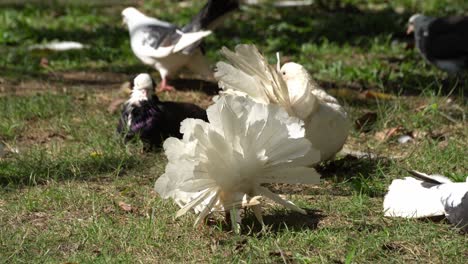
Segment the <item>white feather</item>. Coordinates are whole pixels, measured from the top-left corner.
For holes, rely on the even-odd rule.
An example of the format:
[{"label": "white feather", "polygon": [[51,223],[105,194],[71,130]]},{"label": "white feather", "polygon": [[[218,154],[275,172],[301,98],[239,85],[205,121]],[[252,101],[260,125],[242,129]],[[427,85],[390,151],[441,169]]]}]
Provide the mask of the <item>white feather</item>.
[{"label": "white feather", "polygon": [[318,184],[320,176],[313,168],[306,167],[299,159],[312,152],[317,162],[319,158],[319,152],[311,148],[310,142],[304,137],[305,133],[300,120],[289,116],[282,108],[273,104],[267,105],[258,103],[247,97],[227,95],[221,95],[207,111],[209,123],[199,120],[187,119],[182,122],[181,131],[184,135],[182,140],[170,138],[165,141],[164,147],[168,160],[165,172],[156,182],[155,189],[163,198],[173,198],[182,209],[178,212],[177,217],[192,209],[200,213],[196,225],[212,210],[233,210],[241,206],[255,206],[254,212],[261,223],[259,202],[249,202],[256,196],[265,196],[293,210],[304,212],[289,201],[284,200],[260,185],[264,183],[295,183]]},{"label": "white feather", "polygon": [[321,152],[321,161],[333,158],[336,153],[340,151],[346,140],[349,133],[350,123],[344,110],[338,103],[336,99],[322,90],[318,86],[310,77],[304,67],[295,63],[285,63],[279,71],[269,64],[254,45],[237,45],[234,53],[223,47],[222,53],[230,63],[218,62],[215,77],[226,94],[245,94],[264,104],[278,104],[285,109],[288,114],[304,121],[307,137],[315,148]]},{"label": "white feather", "polygon": [[[174,75],[181,68],[189,65],[194,56],[200,57],[201,53],[199,47],[195,48],[190,54],[183,53],[184,50],[192,45],[196,45],[201,40],[212,33],[211,31],[183,32],[176,30],[175,34],[181,35],[174,39],[174,43],[166,43],[155,48],[146,41],[150,33],[147,27],[154,26],[170,29],[176,27],[173,24],[150,17],[145,15],[133,7],[129,7],[121,11],[129,30],[131,47],[135,55],[144,63],[157,69],[163,78]],[[207,62],[203,62],[198,65],[199,69],[196,73],[210,74],[206,76],[211,78],[211,70]],[[202,58],[197,58],[198,61],[206,59],[202,56]]]},{"label": "white feather", "polygon": [[[410,218],[416,218],[445,215],[451,223],[468,231],[468,177],[467,182],[457,183],[452,182],[437,184],[428,182],[410,177],[393,180],[392,184],[389,186],[389,190],[384,199],[383,207],[385,216]],[[448,179],[437,175],[437,177],[432,177],[434,175],[428,175],[433,178],[442,179]]]}]

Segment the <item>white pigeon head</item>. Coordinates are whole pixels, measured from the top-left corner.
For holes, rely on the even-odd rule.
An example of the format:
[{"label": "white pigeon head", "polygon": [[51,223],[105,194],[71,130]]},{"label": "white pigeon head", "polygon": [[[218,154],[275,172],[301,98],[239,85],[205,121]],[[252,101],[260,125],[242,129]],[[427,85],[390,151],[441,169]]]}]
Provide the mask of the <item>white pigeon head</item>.
[{"label": "white pigeon head", "polygon": [[132,84],[132,89],[131,100],[141,101],[142,100],[146,100],[151,97],[154,93],[154,82],[150,75],[146,73],[142,73],[135,77]]},{"label": "white pigeon head", "polygon": [[287,82],[288,80],[292,80],[298,78],[304,78],[304,76],[309,76],[309,75],[306,69],[301,65],[297,63],[292,62],[288,62],[283,65],[280,69],[281,75],[282,73],[282,78]]},{"label": "white pigeon head", "polygon": [[127,7],[121,12],[123,19],[122,23],[125,24],[130,27],[130,22],[138,18],[142,18],[146,17],[145,15],[135,8],[133,7]]},{"label": "white pigeon head", "polygon": [[406,33],[409,34],[413,33],[423,22],[424,21],[428,19],[429,18],[421,14],[418,13],[411,16],[408,21],[408,27]]},{"label": "white pigeon head", "polygon": [[294,87],[302,87],[309,84],[311,79],[308,72],[305,68],[305,67],[297,63],[291,62],[287,62],[289,63],[285,63],[280,69],[280,72],[283,79],[286,83],[291,94],[291,89],[294,90]]}]

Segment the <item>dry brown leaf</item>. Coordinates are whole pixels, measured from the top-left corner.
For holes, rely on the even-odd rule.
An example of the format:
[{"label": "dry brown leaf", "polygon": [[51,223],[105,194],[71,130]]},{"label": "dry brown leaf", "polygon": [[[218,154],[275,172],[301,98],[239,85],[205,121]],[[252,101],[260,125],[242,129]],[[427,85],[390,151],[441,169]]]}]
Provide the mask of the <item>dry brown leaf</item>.
[{"label": "dry brown leaf", "polygon": [[132,207],[131,205],[126,203],[122,201],[121,200],[118,204],[121,209],[126,212],[131,212],[133,208]]},{"label": "dry brown leaf", "polygon": [[349,100],[353,100],[357,99],[360,95],[359,92],[356,91],[348,88],[337,88],[339,89],[331,88],[333,89],[328,89],[327,92],[329,92],[332,96]]},{"label": "dry brown leaf", "polygon": [[375,133],[374,138],[379,141],[382,142],[386,141],[392,137],[393,136],[402,131],[402,127],[400,126],[396,127],[394,127],[385,129],[381,131]]},{"label": "dry brown leaf", "polygon": [[359,96],[363,99],[370,99],[387,100],[391,100],[395,99],[395,95],[394,97],[393,95],[379,92],[373,91],[367,90],[369,91],[365,91]]}]

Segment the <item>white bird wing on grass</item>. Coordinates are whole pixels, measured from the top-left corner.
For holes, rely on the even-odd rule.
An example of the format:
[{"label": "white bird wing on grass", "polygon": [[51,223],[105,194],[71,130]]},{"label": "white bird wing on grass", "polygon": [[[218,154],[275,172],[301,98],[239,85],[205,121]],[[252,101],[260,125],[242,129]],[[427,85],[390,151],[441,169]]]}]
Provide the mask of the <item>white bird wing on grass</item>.
[{"label": "white bird wing on grass", "polygon": [[168,161],[165,172],[155,183],[155,190],[164,198],[172,198],[182,207],[176,216],[182,215],[192,209],[200,213],[195,224],[199,224],[212,210],[222,210],[231,211],[231,217],[237,217],[236,210],[241,205],[251,206],[258,220],[262,223],[261,206],[257,200],[257,196],[268,198],[290,209],[306,213],[291,202],[283,199],[262,186],[263,183],[290,183],[319,184],[320,175],[312,168],[307,168],[301,158],[307,154],[314,153],[314,160],[319,160],[318,150],[313,150],[311,144],[304,136],[305,132],[299,119],[290,116],[280,107],[272,104],[268,105],[257,103],[248,97],[236,96],[227,94],[219,97],[215,104],[209,107],[207,111],[209,123],[199,120],[187,119],[182,122],[181,131],[184,135],[182,141],[171,137],[165,141],[164,146]]},{"label": "white bird wing on grass", "polygon": [[419,218],[445,215],[451,223],[468,231],[468,179],[464,182],[453,182],[449,179],[443,176],[437,175],[429,175],[415,171],[410,171],[411,174],[418,178],[407,177],[403,179],[399,179],[393,180],[392,184],[389,186],[389,190],[384,199],[383,207],[385,216],[411,218]]},{"label": "white bird wing on grass", "polygon": [[278,104],[286,110],[288,114],[299,118],[305,122],[306,136],[321,153],[321,161],[332,158],[343,146],[349,133],[350,123],[344,110],[338,103],[336,99],[320,89],[310,76],[304,67],[295,63],[286,63],[279,70],[279,62],[277,70],[269,64],[254,45],[237,45],[234,53],[226,48],[222,49],[221,53],[227,58],[228,62],[218,62],[215,77],[225,93],[236,94],[246,94],[258,102],[266,104]]}]

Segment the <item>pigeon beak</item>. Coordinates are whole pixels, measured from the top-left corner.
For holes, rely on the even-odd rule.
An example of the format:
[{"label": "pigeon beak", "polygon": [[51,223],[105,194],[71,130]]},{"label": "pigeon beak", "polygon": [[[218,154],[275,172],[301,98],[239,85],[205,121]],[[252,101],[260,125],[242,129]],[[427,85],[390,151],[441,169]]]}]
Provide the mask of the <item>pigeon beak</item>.
[{"label": "pigeon beak", "polygon": [[406,34],[408,35],[414,32],[414,25],[410,24],[407,29]]}]

